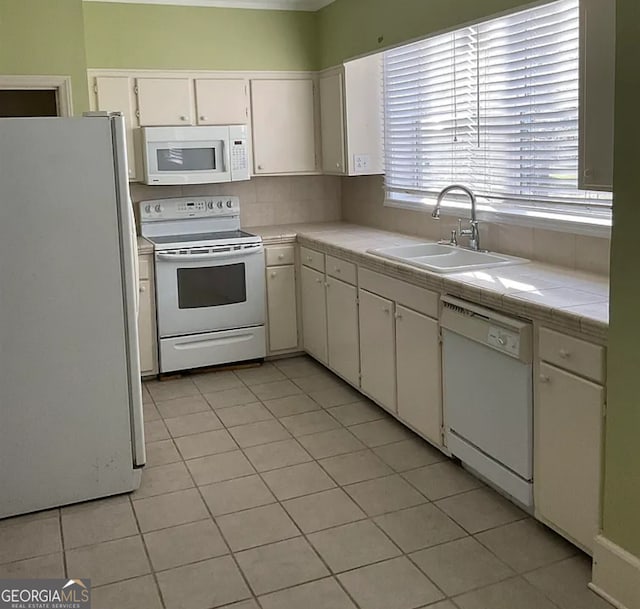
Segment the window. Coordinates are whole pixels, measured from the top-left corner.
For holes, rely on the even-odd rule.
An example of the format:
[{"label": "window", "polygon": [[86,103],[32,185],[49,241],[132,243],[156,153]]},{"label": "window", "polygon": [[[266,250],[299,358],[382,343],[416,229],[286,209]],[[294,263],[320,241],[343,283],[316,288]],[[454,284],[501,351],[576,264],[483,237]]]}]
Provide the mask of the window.
[{"label": "window", "polygon": [[[459,182],[473,189],[479,197],[479,209],[487,213],[525,217],[540,221],[569,220],[586,224],[608,226],[611,222],[611,193],[578,190],[579,102],[579,0],[562,0],[467,27],[388,51],[384,55],[385,181],[387,201],[397,204],[414,207],[432,203],[441,188]],[[453,196],[450,205],[457,206]]]}]

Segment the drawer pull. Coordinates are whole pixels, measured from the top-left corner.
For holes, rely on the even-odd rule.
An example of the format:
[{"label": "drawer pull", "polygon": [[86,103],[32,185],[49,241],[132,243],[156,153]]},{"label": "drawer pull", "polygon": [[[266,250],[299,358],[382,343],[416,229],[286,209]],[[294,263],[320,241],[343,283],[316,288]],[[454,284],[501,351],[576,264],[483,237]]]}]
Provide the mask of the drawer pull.
[{"label": "drawer pull", "polygon": [[322,279],[318,278],[316,280],[317,283],[322,283]]},{"label": "drawer pull", "polygon": [[307,256],[307,260],[308,262],[312,262],[313,258],[312,256]]},{"label": "drawer pull", "polygon": [[402,315],[400,313],[396,313],[394,316],[396,320],[402,320]]},{"label": "drawer pull", "polygon": [[569,359],[571,355],[571,354],[568,350],[562,349],[559,352],[560,357],[563,359]]},{"label": "drawer pull", "polygon": [[389,314],[390,313],[390,309],[388,307],[386,307],[382,309],[385,314]]},{"label": "drawer pull", "polygon": [[330,287],[330,283],[326,282],[325,285],[326,288],[329,288]]},{"label": "drawer pull", "polygon": [[283,254],[279,254],[278,257],[279,261],[280,260],[284,259],[284,255]]},{"label": "drawer pull", "polygon": [[273,278],[274,278],[278,275],[277,274],[276,272],[272,272],[270,276]]},{"label": "drawer pull", "polygon": [[142,293],[146,292],[146,286],[142,285],[139,288],[140,293]]},{"label": "drawer pull", "polygon": [[550,383],[550,377],[546,375],[542,374],[541,374],[539,378],[540,382],[544,384],[546,384]]},{"label": "drawer pull", "polygon": [[334,268],[334,269],[336,273],[340,273],[341,271],[341,269],[337,267]]}]

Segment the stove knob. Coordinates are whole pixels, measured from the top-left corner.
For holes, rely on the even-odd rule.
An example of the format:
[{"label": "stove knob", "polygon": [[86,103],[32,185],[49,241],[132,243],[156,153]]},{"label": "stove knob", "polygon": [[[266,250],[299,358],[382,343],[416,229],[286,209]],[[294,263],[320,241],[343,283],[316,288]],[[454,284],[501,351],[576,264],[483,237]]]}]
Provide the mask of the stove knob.
[{"label": "stove knob", "polygon": [[215,205],[213,201],[208,201],[207,205],[208,209],[212,210],[213,209]]},{"label": "stove knob", "polygon": [[226,203],[227,208],[232,208],[233,206],[233,202],[230,200],[229,199]]},{"label": "stove knob", "polygon": [[161,213],[163,210],[163,208],[161,204],[156,204],[154,209],[157,213]]},{"label": "stove knob", "polygon": [[150,214],[152,209],[151,205],[147,204],[144,208],[145,213]]},{"label": "stove knob", "polygon": [[223,203],[222,201],[218,201],[217,203],[217,207],[220,209],[224,208],[223,207]]}]

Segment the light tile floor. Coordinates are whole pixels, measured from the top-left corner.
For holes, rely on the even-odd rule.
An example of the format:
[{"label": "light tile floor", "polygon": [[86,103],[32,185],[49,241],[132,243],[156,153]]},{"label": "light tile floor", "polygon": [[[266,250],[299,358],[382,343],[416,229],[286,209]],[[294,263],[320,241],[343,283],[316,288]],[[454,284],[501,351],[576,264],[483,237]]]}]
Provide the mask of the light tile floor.
[{"label": "light tile floor", "polygon": [[591,565],[587,557],[495,493],[308,357],[298,357],[251,368],[187,376],[175,380],[146,382],[144,389],[148,460],[140,489],[132,494],[0,521],[0,577],[91,577],[95,609],[415,609],[428,606],[433,609],[606,609],[610,606],[587,589]]}]

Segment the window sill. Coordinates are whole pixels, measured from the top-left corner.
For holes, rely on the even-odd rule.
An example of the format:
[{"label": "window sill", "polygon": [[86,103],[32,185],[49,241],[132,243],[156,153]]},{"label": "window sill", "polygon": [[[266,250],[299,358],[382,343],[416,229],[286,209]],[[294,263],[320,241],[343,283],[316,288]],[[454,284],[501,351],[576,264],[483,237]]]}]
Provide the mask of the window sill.
[{"label": "window sill", "polygon": [[[585,220],[559,215],[555,217],[545,212],[535,212],[514,208],[497,211],[482,209],[482,204],[478,203],[477,217],[479,221],[556,231],[565,233],[607,238],[611,237],[611,223],[600,219]],[[419,203],[398,199],[392,199],[385,197],[384,206],[430,214],[435,206],[436,202],[435,198],[425,203]],[[471,210],[467,202],[449,202],[443,203],[440,216],[454,218],[468,218]]]}]

